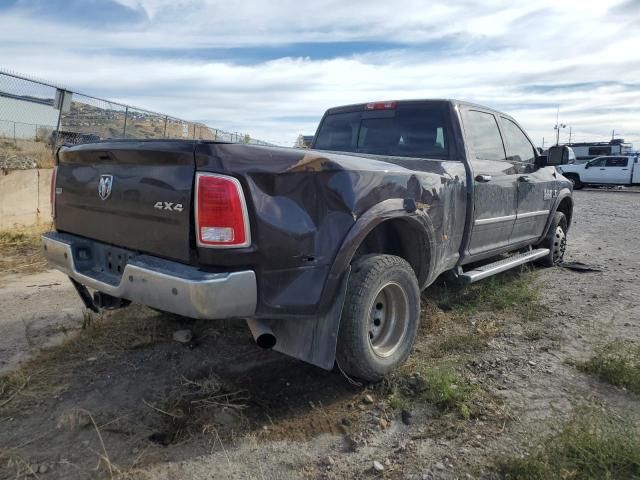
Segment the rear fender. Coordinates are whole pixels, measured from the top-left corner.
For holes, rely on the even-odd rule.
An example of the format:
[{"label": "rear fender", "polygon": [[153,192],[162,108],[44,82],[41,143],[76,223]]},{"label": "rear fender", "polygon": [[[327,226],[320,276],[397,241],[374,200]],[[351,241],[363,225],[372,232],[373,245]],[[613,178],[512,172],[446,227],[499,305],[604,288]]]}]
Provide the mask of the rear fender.
[{"label": "rear fender", "polygon": [[425,240],[423,262],[420,268],[420,284],[431,282],[435,274],[436,246],[434,229],[430,219],[423,210],[407,211],[404,199],[390,199],[377,204],[359,217],[345,238],[331,268],[330,274],[324,287],[318,316],[300,319],[275,319],[267,321],[277,339],[274,349],[280,352],[328,370],[333,368],[341,316],[347,289],[352,260],[363,241],[375,227],[388,220],[401,218],[413,223],[424,235]]},{"label": "rear fender", "polygon": [[424,250],[418,276],[420,285],[429,284],[436,271],[437,253],[437,245],[435,231],[432,222],[425,210],[421,208],[415,208],[413,201],[408,202],[414,208],[407,208],[406,201],[402,199],[388,199],[372,207],[359,217],[348,233],[333,263],[329,279],[334,276],[338,276],[347,269],[360,246],[369,233],[385,221],[396,219],[402,219],[408,221],[419,231],[423,234],[424,242]]}]

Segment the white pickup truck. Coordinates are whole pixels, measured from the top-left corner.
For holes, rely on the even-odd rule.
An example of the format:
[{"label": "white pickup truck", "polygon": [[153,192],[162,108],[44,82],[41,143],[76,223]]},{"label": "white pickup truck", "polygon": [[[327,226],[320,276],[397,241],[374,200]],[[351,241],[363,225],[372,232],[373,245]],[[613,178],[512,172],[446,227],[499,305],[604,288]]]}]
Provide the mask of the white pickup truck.
[{"label": "white pickup truck", "polygon": [[580,164],[568,164],[557,167],[565,177],[573,183],[575,189],[581,189],[585,185],[640,185],[640,169],[637,156],[601,156],[593,159],[588,162]]}]

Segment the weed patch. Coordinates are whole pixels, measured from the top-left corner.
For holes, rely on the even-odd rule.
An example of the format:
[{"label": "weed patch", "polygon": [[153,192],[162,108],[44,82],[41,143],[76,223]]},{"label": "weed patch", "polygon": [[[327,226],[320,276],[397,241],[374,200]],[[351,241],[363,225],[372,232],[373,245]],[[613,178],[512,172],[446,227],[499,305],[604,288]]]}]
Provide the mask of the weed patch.
[{"label": "weed patch", "polygon": [[540,325],[547,311],[541,302],[541,288],[537,286],[532,272],[526,271],[519,273],[506,273],[466,287],[451,287],[443,283],[434,286],[424,296],[423,325],[421,329],[420,348],[434,358],[438,358],[463,354],[476,354],[488,348],[492,339],[513,329],[513,325],[522,325],[519,334],[527,340],[536,341],[549,336],[548,330]]},{"label": "weed patch", "polygon": [[635,344],[623,341],[615,341],[607,344],[597,349],[595,354],[589,361],[575,364],[582,371],[592,374],[609,383],[616,386],[626,388],[636,393],[640,393],[640,345]]},{"label": "weed patch", "polygon": [[511,272],[501,275],[495,276],[481,282],[457,289],[446,287],[442,288],[436,298],[438,304],[444,311],[450,311],[455,314],[468,316],[483,311],[511,311],[525,320],[536,319],[545,311],[540,303],[541,293],[540,287],[536,286],[533,281],[533,273],[524,271],[523,273]]},{"label": "weed patch", "polygon": [[558,433],[544,440],[536,450],[523,458],[503,458],[498,463],[498,469],[505,478],[514,480],[589,479],[623,479],[640,478],[640,438],[636,426],[628,420],[616,417],[611,413],[588,407],[580,407]]},{"label": "weed patch", "polygon": [[423,406],[432,405],[441,413],[455,413],[466,420],[474,414],[473,404],[481,394],[480,390],[466,381],[463,375],[450,366],[435,366],[431,368],[425,368],[410,375],[394,374],[384,380],[382,387],[388,398],[388,402],[392,408],[408,408],[413,405],[419,404]]}]

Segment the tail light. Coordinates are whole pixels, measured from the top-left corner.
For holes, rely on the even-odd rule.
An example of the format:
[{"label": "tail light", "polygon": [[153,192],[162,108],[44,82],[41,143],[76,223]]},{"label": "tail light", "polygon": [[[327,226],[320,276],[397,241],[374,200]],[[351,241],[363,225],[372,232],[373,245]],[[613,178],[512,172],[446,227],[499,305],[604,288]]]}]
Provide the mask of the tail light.
[{"label": "tail light", "polygon": [[50,199],[51,213],[52,219],[55,218],[55,211],[56,189],[56,183],[57,171],[58,167],[54,166],[52,170],[50,185]]},{"label": "tail light", "polygon": [[196,173],[195,203],[195,216],[197,244],[202,247],[219,248],[247,247],[251,243],[247,209],[241,185],[237,179],[223,175],[203,173]]},{"label": "tail light", "polygon": [[377,102],[369,103],[365,105],[365,110],[378,110],[395,109],[397,105],[397,101],[385,101],[383,102]]}]

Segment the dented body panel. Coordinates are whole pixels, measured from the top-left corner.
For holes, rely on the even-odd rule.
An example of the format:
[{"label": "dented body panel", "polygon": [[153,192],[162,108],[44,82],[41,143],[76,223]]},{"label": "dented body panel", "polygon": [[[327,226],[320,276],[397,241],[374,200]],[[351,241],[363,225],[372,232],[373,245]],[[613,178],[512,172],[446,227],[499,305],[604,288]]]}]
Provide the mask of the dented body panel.
[{"label": "dented body panel", "polygon": [[[439,274],[457,264],[464,229],[466,210],[466,189],[465,168],[463,162],[394,157],[382,159],[375,156],[358,156],[308,150],[270,148],[224,144],[199,144],[196,148],[196,162],[198,171],[226,171],[231,167],[247,192],[254,244],[250,249],[233,251],[197,250],[200,264],[220,266],[250,265],[256,269],[260,290],[260,302],[257,315],[265,318],[323,314],[331,305],[337,284],[361,241],[378,224],[389,218],[406,217],[428,232],[432,244],[424,246],[434,263],[422,283],[426,286]],[[403,205],[408,198],[416,203],[416,212],[408,213]]]}]

